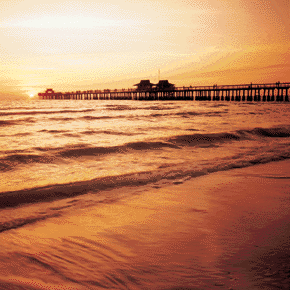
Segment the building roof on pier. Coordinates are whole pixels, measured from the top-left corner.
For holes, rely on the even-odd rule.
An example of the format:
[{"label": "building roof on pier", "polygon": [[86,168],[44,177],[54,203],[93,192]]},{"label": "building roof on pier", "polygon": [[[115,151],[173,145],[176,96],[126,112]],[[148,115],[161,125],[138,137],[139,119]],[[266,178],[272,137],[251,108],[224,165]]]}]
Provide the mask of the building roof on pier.
[{"label": "building roof on pier", "polygon": [[51,89],[46,89],[45,93],[54,93],[54,90],[50,88]]},{"label": "building roof on pier", "polygon": [[140,83],[133,85],[136,86],[137,86],[137,90],[145,90],[143,91],[147,90],[151,90],[154,85],[154,84],[149,81],[151,80],[141,80]]},{"label": "building roof on pier", "polygon": [[169,90],[174,89],[175,85],[168,82],[170,81],[167,80],[160,80],[158,84],[156,84],[156,89],[159,90]]}]

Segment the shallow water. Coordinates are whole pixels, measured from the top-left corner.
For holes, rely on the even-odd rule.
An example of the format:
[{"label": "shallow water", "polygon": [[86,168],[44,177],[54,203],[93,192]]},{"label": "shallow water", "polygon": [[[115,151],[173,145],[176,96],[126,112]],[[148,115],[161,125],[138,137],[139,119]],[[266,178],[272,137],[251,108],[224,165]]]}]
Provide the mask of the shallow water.
[{"label": "shallow water", "polygon": [[[221,217],[235,206],[235,202],[241,206],[244,198],[225,195],[216,197],[207,193],[213,190],[198,180],[194,183],[197,188],[183,187],[187,182],[213,176],[215,172],[226,172],[231,169],[290,158],[290,104],[205,102],[74,101],[48,100],[11,103],[2,102],[0,113],[0,207],[1,269],[0,284],[3,289],[10,289],[20,282],[28,289],[174,289],[182,287],[194,289],[212,289],[213,285],[224,289],[232,277],[216,264],[222,256],[231,254],[223,245],[231,245],[233,253],[238,253],[239,241],[232,241],[228,231],[236,232],[235,226],[259,215],[259,205],[246,209],[251,203],[246,203],[243,210],[238,207],[236,215],[232,212],[226,225],[219,228],[215,223],[215,216]],[[281,218],[288,215],[288,200],[279,189],[281,196],[269,199],[275,202],[275,208],[271,208],[271,203],[265,203],[262,216],[267,220],[274,213]],[[242,237],[241,233],[248,233],[254,230],[245,228],[233,237]],[[286,176],[285,191],[289,189]],[[264,177],[263,184],[271,179]]]},{"label": "shallow water", "polygon": [[44,100],[11,103],[1,102],[0,119],[0,170],[3,177],[0,186],[0,192],[12,191],[49,185],[88,181],[102,177],[147,172],[154,176],[159,172],[163,175],[167,174],[174,175],[177,169],[181,175],[193,175],[202,172],[221,170],[225,168],[243,166],[254,162],[259,163],[289,157],[290,130],[289,119],[289,104],[190,102],[149,102],[127,101],[77,101]]}]

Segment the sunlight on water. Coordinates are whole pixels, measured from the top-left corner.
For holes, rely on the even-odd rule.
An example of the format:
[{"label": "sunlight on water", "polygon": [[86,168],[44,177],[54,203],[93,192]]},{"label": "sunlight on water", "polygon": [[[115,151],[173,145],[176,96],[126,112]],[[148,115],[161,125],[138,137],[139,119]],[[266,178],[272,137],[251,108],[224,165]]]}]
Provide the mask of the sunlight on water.
[{"label": "sunlight on water", "polygon": [[[206,161],[219,162],[219,157],[230,158],[239,154],[245,156],[251,153],[251,148],[258,148],[264,144],[266,139],[256,140],[256,136],[240,136],[240,130],[251,130],[258,127],[267,128],[288,124],[289,112],[287,105],[279,104],[256,104],[176,102],[169,102],[91,101],[36,101],[17,103],[13,109],[7,102],[0,112],[1,123],[0,130],[0,139],[2,161],[0,165],[5,178],[1,185],[1,191],[5,191],[57,183],[66,183],[91,179],[100,177],[155,170],[162,166],[177,165],[187,162],[193,167],[200,167]],[[227,134],[236,134],[240,139],[240,143],[230,137],[227,142]],[[175,136],[185,136],[182,141],[174,140]],[[207,134],[219,134],[223,134],[213,139]],[[267,143],[265,148],[269,147]]]}]

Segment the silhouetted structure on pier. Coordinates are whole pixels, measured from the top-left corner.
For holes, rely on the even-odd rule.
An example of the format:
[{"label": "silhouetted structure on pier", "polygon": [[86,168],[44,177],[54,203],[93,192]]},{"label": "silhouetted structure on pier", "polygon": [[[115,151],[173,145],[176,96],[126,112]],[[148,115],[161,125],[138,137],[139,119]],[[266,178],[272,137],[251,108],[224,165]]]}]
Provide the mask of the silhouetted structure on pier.
[{"label": "silhouetted structure on pier", "polygon": [[177,87],[165,80],[159,81],[159,83],[155,85],[148,80],[141,80],[140,83],[135,85],[138,89],[116,90],[96,90],[69,92],[62,93],[60,92],[55,92],[51,89],[47,89],[45,93],[39,93],[38,95],[40,99],[57,99],[90,100],[165,100],[183,100],[206,101],[238,101],[257,102],[261,101],[268,102],[289,102],[290,90],[290,83],[280,83],[280,82],[264,84],[254,84],[228,85]]},{"label": "silhouetted structure on pier", "polygon": [[149,81],[151,80],[141,80],[140,83],[133,85],[136,86],[137,86],[136,91],[140,92],[143,91],[151,91],[153,88],[154,84]]},{"label": "silhouetted structure on pier", "polygon": [[161,80],[157,83],[159,84],[156,84],[155,89],[157,91],[173,91],[175,89],[175,85],[168,82],[170,81],[166,80]]}]

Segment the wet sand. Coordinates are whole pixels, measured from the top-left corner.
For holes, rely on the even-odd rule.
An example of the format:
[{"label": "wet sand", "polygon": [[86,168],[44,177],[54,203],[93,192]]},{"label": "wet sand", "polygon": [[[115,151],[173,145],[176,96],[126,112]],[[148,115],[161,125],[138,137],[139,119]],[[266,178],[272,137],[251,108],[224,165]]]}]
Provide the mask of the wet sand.
[{"label": "wet sand", "polygon": [[[290,289],[290,161],[287,160],[244,168],[215,173],[191,179],[175,180],[171,183],[110,190],[104,193],[102,201],[97,206],[84,208],[67,213],[60,218],[57,217],[10,231],[4,232],[0,235],[0,286],[8,290],[11,285],[25,285],[26,289],[218,289]],[[4,258],[8,252],[10,259]],[[111,199],[118,195],[120,199]]]}]

